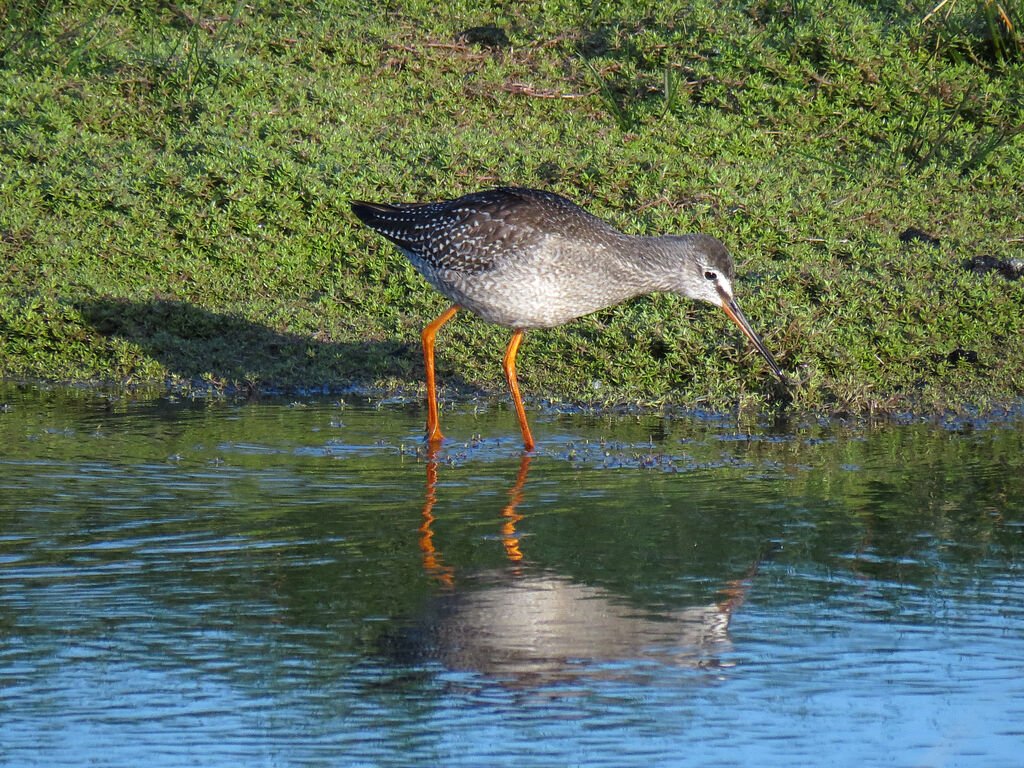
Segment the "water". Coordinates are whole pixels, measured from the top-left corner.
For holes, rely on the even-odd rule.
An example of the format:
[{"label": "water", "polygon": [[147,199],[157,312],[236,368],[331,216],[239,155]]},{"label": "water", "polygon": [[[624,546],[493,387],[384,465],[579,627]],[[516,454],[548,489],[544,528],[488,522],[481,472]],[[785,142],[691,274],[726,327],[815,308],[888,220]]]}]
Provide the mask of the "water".
[{"label": "water", "polygon": [[1024,734],[1024,427],[1020,420],[863,428],[834,424],[741,425],[723,418],[594,417],[532,412],[539,454],[522,459],[515,420],[503,406],[460,405],[442,415],[451,442],[433,458],[421,447],[422,413],[409,403],[192,401],[7,386],[0,428],[0,765],[209,766],[506,766],[795,765],[1002,766],[1019,764]]}]

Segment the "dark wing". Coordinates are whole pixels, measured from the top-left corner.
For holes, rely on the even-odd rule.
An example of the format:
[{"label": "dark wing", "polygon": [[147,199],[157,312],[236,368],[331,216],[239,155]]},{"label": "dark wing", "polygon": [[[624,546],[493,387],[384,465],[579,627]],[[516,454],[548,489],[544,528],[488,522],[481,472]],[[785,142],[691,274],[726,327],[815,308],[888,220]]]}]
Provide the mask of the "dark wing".
[{"label": "dark wing", "polygon": [[474,273],[490,271],[506,261],[541,246],[551,234],[565,234],[584,221],[591,227],[608,225],[587,213],[568,200],[552,193],[516,188],[501,188],[472,194],[450,201],[393,205],[353,201],[352,210],[361,221],[432,268]]}]

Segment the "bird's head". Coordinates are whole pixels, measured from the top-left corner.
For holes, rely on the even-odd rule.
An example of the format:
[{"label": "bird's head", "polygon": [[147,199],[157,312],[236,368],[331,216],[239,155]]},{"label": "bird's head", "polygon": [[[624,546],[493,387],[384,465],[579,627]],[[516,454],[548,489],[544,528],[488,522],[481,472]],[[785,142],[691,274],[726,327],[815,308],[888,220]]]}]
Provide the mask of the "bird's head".
[{"label": "bird's head", "polygon": [[723,309],[742,331],[768,363],[772,371],[783,382],[785,377],[774,358],[746,319],[734,298],[732,283],[735,273],[733,261],[723,243],[716,238],[706,235],[688,235],[660,237],[663,254],[667,258],[665,290],[710,303]]}]

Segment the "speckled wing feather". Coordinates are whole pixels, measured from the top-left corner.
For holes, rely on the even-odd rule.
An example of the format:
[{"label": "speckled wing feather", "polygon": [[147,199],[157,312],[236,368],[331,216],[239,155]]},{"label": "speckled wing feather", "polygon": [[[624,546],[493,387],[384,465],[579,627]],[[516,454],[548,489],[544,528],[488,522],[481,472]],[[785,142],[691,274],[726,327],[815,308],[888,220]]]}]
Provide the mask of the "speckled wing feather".
[{"label": "speckled wing feather", "polygon": [[499,188],[470,194],[452,201],[390,205],[357,201],[352,203],[352,211],[365,224],[432,269],[474,274],[491,271],[526,250],[538,245],[554,231],[571,237],[571,229],[583,216],[590,225],[610,229],[606,223],[587,213],[567,199],[551,193],[519,188]]}]

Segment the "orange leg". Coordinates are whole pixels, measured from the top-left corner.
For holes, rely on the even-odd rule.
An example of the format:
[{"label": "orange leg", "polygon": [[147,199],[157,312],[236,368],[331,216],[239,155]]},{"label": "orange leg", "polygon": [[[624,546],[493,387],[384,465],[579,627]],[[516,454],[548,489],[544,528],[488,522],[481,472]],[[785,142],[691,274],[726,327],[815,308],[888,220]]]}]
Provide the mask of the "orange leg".
[{"label": "orange leg", "polygon": [[422,330],[422,340],[426,372],[427,398],[428,403],[427,438],[429,443],[439,443],[443,436],[440,429],[439,422],[435,383],[434,350],[435,337],[439,329],[449,320],[453,317],[461,307],[455,303]]},{"label": "orange leg", "polygon": [[503,366],[511,393],[524,440],[524,449],[531,452],[535,446],[527,421],[525,411],[522,401],[517,380],[515,362],[517,352],[525,332],[520,329],[515,330],[504,357]]}]

